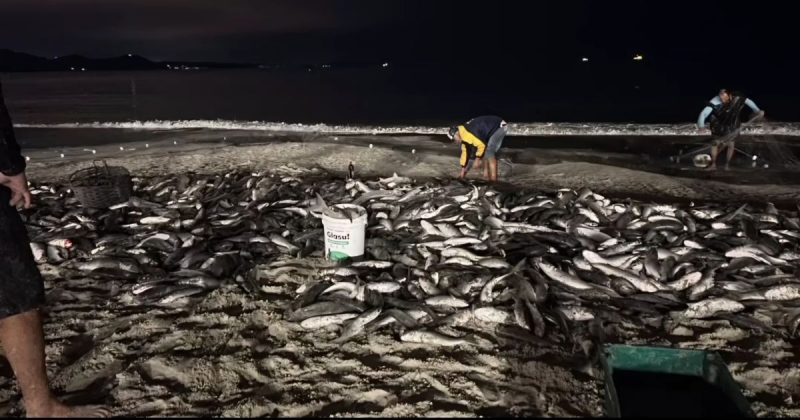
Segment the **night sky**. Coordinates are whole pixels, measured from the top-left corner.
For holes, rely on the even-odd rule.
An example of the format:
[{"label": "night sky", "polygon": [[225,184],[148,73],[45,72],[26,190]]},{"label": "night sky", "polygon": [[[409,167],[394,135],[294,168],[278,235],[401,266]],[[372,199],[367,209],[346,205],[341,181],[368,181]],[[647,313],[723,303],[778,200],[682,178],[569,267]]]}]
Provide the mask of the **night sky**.
[{"label": "night sky", "polygon": [[[213,61],[276,65],[295,74],[330,63],[330,76],[308,77],[286,86],[297,107],[283,103],[273,112],[267,112],[260,98],[273,95],[262,80],[238,88],[226,80],[185,86],[182,92],[213,91],[205,102],[219,102],[245,104],[256,86],[262,87],[249,106],[262,112],[250,118],[323,121],[387,121],[460,118],[477,113],[498,113],[519,119],[585,121],[687,121],[723,86],[751,95],[775,120],[800,121],[800,111],[792,99],[800,95],[800,40],[791,2],[655,1],[585,1],[315,0],[0,0],[0,47],[47,57],[75,54],[98,58],[134,53],[156,61]],[[204,113],[170,114],[170,118],[205,116],[240,118],[244,113],[209,107]],[[167,86],[154,86],[148,89],[166,94]],[[384,62],[392,63],[387,72],[377,71]],[[377,70],[348,73],[354,67]],[[153,111],[151,118],[166,118],[165,114]],[[645,60],[633,61],[635,54],[642,54]],[[226,88],[211,90],[214,82]],[[328,88],[330,100],[321,100]],[[171,99],[185,94],[173,92]]]},{"label": "night sky", "polygon": [[640,51],[646,58],[672,64],[723,61],[733,64],[755,60],[763,64],[794,62],[799,49],[789,2],[635,1],[484,1],[428,1],[238,0],[3,0],[0,4],[0,47],[46,56],[76,53],[92,57],[115,56],[131,52],[156,60],[205,60],[277,63],[377,62],[386,60],[409,63],[447,62],[459,58],[464,65],[496,60],[492,56],[501,54],[505,62],[526,66],[540,66],[586,56],[596,60],[627,60]]}]

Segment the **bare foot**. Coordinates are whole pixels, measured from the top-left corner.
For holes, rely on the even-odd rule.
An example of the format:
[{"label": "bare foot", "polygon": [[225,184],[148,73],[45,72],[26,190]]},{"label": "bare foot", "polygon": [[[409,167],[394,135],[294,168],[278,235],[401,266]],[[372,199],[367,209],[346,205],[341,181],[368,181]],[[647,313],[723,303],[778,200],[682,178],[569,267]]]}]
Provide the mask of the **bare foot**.
[{"label": "bare foot", "polygon": [[715,165],[712,165],[707,167],[704,169],[707,171],[715,171],[717,169]]},{"label": "bare foot", "polygon": [[95,405],[85,406],[67,406],[55,400],[49,407],[44,407],[40,409],[34,409],[26,410],[26,417],[55,418],[105,418],[110,416],[111,412],[107,407]]}]

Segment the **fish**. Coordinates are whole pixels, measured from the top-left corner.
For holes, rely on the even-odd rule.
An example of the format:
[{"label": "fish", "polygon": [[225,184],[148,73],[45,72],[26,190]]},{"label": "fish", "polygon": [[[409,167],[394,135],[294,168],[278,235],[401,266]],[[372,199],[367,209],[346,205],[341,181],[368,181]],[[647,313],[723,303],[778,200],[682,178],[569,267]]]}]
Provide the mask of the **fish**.
[{"label": "fish", "polygon": [[708,318],[721,313],[734,313],[739,312],[745,309],[744,305],[737,301],[726,298],[713,298],[691,303],[690,303],[685,311],[680,314],[687,318],[692,318],[701,319]]},{"label": "fish", "polygon": [[439,295],[426,298],[425,301],[426,304],[435,307],[446,307],[461,308],[465,308],[470,306],[468,302],[462,299],[453,296],[445,295]]},{"label": "fish", "polygon": [[286,320],[299,322],[312,317],[316,317],[326,315],[333,315],[356,311],[361,312],[365,309],[362,305],[357,305],[350,303],[346,303],[342,301],[320,301],[298,309],[290,313],[286,316]]},{"label": "fish", "polygon": [[474,339],[447,336],[433,331],[417,330],[411,330],[405,332],[400,335],[400,340],[404,342],[432,345],[453,347],[458,346],[467,346],[478,345]]},{"label": "fish", "polygon": [[[724,319],[740,327],[773,333],[754,317],[767,313],[781,334],[796,334],[795,314],[800,256],[800,219],[797,211],[779,210],[770,203],[757,207],[738,204],[673,205],[609,198],[587,188],[554,191],[498,190],[494,186],[434,179],[417,186],[412,179],[395,174],[384,178],[341,180],[317,170],[286,166],[259,173],[235,170],[215,175],[184,174],[134,179],[131,199],[110,209],[78,210],[67,188],[31,184],[41,205],[25,214],[35,259],[60,273],[66,286],[108,277],[119,291],[141,303],[183,305],[231,282],[242,288],[249,298],[262,299],[281,290],[295,290],[283,316],[304,330],[341,325],[341,341],[384,328],[437,333],[456,339],[449,328],[471,328],[474,321],[492,324],[498,340],[516,339],[541,345],[553,340],[581,344],[591,321],[659,326],[665,316],[678,312],[706,319]],[[327,216],[349,221],[364,217],[366,224],[364,258],[326,263],[325,229],[320,218]],[[710,302],[714,299],[727,299],[744,305],[746,309]],[[64,248],[66,238],[75,244]],[[350,326],[352,337],[343,333]]]},{"label": "fish", "polygon": [[703,276],[701,272],[696,271],[694,272],[688,273],[678,279],[665,284],[674,290],[678,291],[682,291],[687,289],[695,285],[700,282]]},{"label": "fish", "polygon": [[485,306],[483,307],[476,307],[472,309],[473,314],[475,318],[481,321],[489,323],[499,323],[514,324],[514,314],[504,310],[491,306]]},{"label": "fish", "polygon": [[365,311],[357,316],[357,317],[349,321],[344,327],[340,336],[332,341],[333,343],[340,344],[346,342],[364,332],[366,325],[374,320],[382,313],[382,307],[377,307]]},{"label": "fish", "polygon": [[578,290],[588,290],[593,289],[593,285],[582,280],[576,276],[563,271],[539,259],[536,264],[541,271],[550,279],[569,289]]}]

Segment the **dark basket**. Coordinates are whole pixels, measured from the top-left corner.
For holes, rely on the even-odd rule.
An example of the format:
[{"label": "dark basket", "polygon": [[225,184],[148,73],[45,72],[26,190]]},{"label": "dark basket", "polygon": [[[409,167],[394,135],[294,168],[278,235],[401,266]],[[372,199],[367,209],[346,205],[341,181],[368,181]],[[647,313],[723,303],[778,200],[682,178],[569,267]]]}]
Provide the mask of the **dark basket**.
[{"label": "dark basket", "polygon": [[108,166],[104,160],[99,167],[94,160],[91,167],[79,170],[70,175],[69,180],[70,186],[79,202],[85,207],[92,208],[106,208],[126,201],[130,198],[132,191],[132,184],[130,174],[126,168],[118,166]]}]

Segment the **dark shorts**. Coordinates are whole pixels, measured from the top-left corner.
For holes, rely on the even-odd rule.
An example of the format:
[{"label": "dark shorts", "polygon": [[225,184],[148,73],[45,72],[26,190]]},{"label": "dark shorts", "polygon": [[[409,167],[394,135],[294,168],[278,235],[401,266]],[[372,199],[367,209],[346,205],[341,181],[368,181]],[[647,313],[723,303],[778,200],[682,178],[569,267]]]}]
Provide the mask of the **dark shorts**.
[{"label": "dark shorts", "polygon": [[502,146],[503,141],[507,133],[507,126],[501,126],[493,133],[488,142],[484,156],[484,157],[489,158],[495,158],[497,153]]},{"label": "dark shorts", "polygon": [[26,229],[17,211],[9,205],[10,193],[6,188],[0,186],[0,319],[39,308],[44,302],[44,286],[42,277],[34,259]]},{"label": "dark shorts", "polygon": [[728,145],[734,143],[739,134],[738,130],[730,133],[713,135],[712,144],[713,146]]}]

